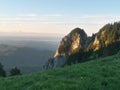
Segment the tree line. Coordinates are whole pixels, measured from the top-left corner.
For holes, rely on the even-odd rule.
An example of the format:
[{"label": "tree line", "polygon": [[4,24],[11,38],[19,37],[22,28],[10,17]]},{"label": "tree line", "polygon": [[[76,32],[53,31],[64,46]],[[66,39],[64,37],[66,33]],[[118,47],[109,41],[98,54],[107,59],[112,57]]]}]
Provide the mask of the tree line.
[{"label": "tree line", "polygon": [[[9,72],[10,72],[10,75],[9,76],[21,75],[21,72],[19,68],[15,66],[12,68],[11,69]],[[4,67],[0,62],[0,77],[6,77],[7,75],[5,69],[4,71]]]}]

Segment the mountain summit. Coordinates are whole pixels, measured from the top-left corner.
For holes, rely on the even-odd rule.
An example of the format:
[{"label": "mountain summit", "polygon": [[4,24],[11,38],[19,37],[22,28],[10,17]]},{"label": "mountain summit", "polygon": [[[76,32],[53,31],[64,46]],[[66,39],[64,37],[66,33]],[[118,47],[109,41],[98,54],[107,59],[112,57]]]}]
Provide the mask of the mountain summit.
[{"label": "mountain summit", "polygon": [[79,49],[81,49],[85,48],[86,45],[87,35],[84,31],[85,30],[78,28],[76,28],[73,30],[66,36],[61,40],[57,50],[54,57],[63,56],[68,56],[72,54],[74,52]]},{"label": "mountain summit", "polygon": [[120,50],[120,22],[116,22],[113,24],[107,24],[102,28],[101,28],[99,32],[95,34],[91,37],[88,37],[84,30],[79,28],[76,28],[74,29],[60,41],[59,45],[53,58],[49,59],[44,68],[47,69],[53,68],[60,67],[64,66],[65,64],[79,62],[89,60],[98,57],[106,56],[111,55],[115,53],[119,50]]}]

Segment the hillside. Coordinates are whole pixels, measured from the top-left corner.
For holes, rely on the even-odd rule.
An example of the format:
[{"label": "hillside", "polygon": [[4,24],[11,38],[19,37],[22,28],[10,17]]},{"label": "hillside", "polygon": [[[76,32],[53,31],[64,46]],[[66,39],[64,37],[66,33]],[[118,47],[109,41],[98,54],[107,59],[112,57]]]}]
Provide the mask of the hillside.
[{"label": "hillside", "polygon": [[110,56],[105,58],[101,58],[87,62],[70,66],[65,66],[67,67],[51,70],[45,71],[45,72],[29,74],[27,75],[12,77],[2,78],[1,76],[0,81],[0,90],[119,90],[120,88],[120,51],[119,53],[113,56]]}]

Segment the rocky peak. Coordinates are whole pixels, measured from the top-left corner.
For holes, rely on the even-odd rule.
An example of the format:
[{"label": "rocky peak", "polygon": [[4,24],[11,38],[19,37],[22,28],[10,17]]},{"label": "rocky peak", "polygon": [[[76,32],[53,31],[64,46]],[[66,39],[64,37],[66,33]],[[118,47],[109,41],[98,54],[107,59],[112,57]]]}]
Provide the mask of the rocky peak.
[{"label": "rocky peak", "polygon": [[55,56],[53,57],[62,56],[68,56],[75,52],[76,52],[76,50],[80,49],[85,48],[86,45],[87,35],[84,31],[85,30],[78,28],[76,28],[73,30],[66,36],[61,40],[57,50],[56,51]]},{"label": "rocky peak", "polygon": [[63,66],[66,62],[68,57],[72,54],[75,53],[81,49],[82,49],[86,48],[87,44],[86,46],[87,42],[86,44],[87,38],[87,34],[83,31],[85,30],[78,28],[76,28],[73,30],[67,35],[63,38],[62,39],[59,44],[55,54],[53,58],[49,59],[49,60],[46,64],[45,66],[44,64],[44,68],[47,69],[59,67]]}]

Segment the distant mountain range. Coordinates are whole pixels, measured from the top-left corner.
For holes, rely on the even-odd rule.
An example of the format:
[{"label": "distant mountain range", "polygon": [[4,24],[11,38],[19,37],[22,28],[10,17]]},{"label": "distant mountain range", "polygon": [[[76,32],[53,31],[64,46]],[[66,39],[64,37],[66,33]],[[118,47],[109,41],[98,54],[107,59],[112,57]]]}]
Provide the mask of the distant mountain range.
[{"label": "distant mountain range", "polygon": [[52,68],[61,67],[66,65],[75,63],[84,62],[92,59],[97,58],[103,57],[115,54],[116,53],[120,50],[120,22],[116,22],[113,24],[107,24],[99,30],[99,32],[92,35],[92,37],[87,36],[87,35],[83,29],[77,28],[76,28],[73,30],[61,40],[55,54],[53,58],[50,58],[46,64],[44,65],[44,69],[48,69]]}]

